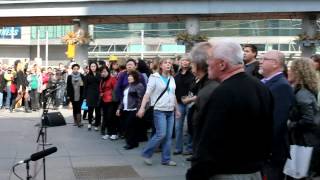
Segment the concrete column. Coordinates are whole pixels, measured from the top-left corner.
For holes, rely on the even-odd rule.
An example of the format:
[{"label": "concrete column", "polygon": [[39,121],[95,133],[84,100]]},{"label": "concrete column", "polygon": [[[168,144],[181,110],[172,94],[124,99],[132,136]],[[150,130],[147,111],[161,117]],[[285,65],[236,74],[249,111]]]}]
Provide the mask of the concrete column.
[{"label": "concrete column", "polygon": [[[88,49],[89,45],[85,44],[80,45],[79,43],[76,47],[75,54],[75,59],[74,59],[76,63],[80,64],[82,66],[86,63],[87,65],[88,61]],[[85,18],[81,18],[80,21],[80,27],[83,31],[84,32],[88,32],[88,24]]]},{"label": "concrete column", "polygon": [[[317,16],[314,14],[306,14],[304,18],[302,20],[302,33],[304,33],[308,35],[308,36],[312,38],[315,36],[317,28],[317,22],[316,24]],[[301,56],[304,57],[309,57],[316,52],[316,49],[314,44],[310,45],[312,46],[301,46],[302,54]]]},{"label": "concrete column", "polygon": [[198,17],[188,17],[186,20],[186,29],[188,33],[188,34],[192,35],[196,35],[199,34],[200,30],[200,21]]}]

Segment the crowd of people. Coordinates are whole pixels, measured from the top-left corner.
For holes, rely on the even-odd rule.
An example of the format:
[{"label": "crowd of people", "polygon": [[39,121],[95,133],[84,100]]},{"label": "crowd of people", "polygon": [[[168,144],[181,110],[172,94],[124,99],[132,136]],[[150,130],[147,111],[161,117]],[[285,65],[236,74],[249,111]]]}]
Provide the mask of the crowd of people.
[{"label": "crowd of people", "polygon": [[16,60],[12,66],[5,64],[0,64],[0,109],[7,109],[12,113],[16,108],[23,107],[26,113],[29,113],[33,111],[38,111],[42,106],[46,94],[51,92],[49,97],[51,105],[56,109],[61,107],[66,104],[65,94],[66,78],[68,75],[68,69],[65,65],[61,64],[56,68],[48,67],[47,69],[40,66],[36,64],[32,64],[32,65],[27,62],[20,60]]},{"label": "crowd of people", "polygon": [[[0,106],[12,111],[22,98],[26,112],[39,109],[46,93],[54,86],[55,107],[72,103],[74,126],[83,127],[83,118],[88,120],[87,130],[100,131],[102,139],[116,140],[120,138],[125,139],[124,149],[128,150],[138,147],[140,142],[148,141],[142,151],[141,155],[146,165],[153,165],[152,156],[157,151],[161,151],[161,164],[175,167],[177,163],[172,160],[171,155],[188,155],[186,160],[191,161],[191,166],[186,175],[187,180],[226,179],[249,180],[259,180],[263,177],[272,180],[285,180],[283,170],[286,162],[290,155],[290,145],[294,144],[314,147],[309,173],[309,177],[320,176],[320,137],[319,122],[315,121],[319,106],[320,55],[292,60],[288,63],[282,51],[270,50],[257,59],[258,52],[256,47],[250,44],[242,46],[230,40],[222,40],[214,42],[205,42],[197,44],[188,55],[182,57],[177,61],[167,58],[148,61],[129,59],[122,63],[116,61],[99,63],[92,61],[85,67],[72,63],[69,68],[62,65],[55,69],[42,70],[36,64],[30,67],[22,66],[21,61],[16,61],[13,68],[2,65],[0,76]],[[150,128],[152,131],[149,139],[148,133]]]}]

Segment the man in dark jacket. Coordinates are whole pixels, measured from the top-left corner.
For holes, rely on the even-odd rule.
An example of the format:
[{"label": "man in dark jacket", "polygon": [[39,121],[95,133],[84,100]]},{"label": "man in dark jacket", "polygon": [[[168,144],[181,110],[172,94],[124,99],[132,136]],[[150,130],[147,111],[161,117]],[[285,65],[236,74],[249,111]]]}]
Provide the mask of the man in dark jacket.
[{"label": "man in dark jacket", "polygon": [[293,89],[289,84],[283,73],[284,67],[284,54],[279,51],[271,50],[273,51],[269,51],[263,56],[260,67],[260,72],[264,77],[261,81],[269,88],[273,96],[274,100],[274,110],[273,115],[274,125],[272,153],[272,156],[270,160],[266,165],[264,169],[264,174],[267,176],[268,180],[284,180],[283,168],[289,152],[288,138],[287,119],[288,121],[289,111],[293,103],[294,99]]},{"label": "man in dark jacket", "polygon": [[207,53],[208,61],[208,77],[221,83],[213,92],[203,114],[204,120],[198,144],[192,162],[192,167],[187,171],[187,180],[242,179],[261,180],[261,171],[263,165],[268,158],[271,151],[273,99],[269,90],[258,80],[249,76],[244,72],[243,63],[243,54],[241,46],[237,43],[231,41],[224,40],[213,43]]},{"label": "man in dark jacket", "polygon": [[244,55],[245,71],[246,73],[255,77],[259,79],[261,79],[264,77],[258,72],[259,70],[259,62],[256,58],[258,53],[257,48],[255,45],[251,44],[247,44],[243,46]]}]

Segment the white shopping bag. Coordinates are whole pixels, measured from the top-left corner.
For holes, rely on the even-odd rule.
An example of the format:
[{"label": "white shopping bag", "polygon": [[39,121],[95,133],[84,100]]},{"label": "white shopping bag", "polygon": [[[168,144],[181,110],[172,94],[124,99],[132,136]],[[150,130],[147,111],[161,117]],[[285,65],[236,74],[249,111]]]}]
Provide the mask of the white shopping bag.
[{"label": "white shopping bag", "polygon": [[299,179],[299,178],[303,178],[308,176],[308,172],[309,170],[313,147],[309,147],[296,145],[290,145],[290,151],[291,159],[287,159],[283,172],[287,175],[291,177]]}]

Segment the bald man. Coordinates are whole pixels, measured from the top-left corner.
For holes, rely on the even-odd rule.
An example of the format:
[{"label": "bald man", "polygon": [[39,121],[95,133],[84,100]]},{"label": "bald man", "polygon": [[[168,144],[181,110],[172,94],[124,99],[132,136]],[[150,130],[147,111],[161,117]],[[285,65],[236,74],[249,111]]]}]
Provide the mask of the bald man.
[{"label": "bald man", "polygon": [[273,121],[273,134],[272,155],[270,160],[267,164],[264,169],[264,175],[267,176],[268,180],[284,180],[283,168],[289,152],[289,148],[287,139],[288,133],[287,126],[287,122],[290,108],[293,102],[294,97],[293,90],[289,84],[283,72],[285,67],[285,57],[283,53],[279,51],[273,50],[264,54],[261,62],[259,71],[264,77],[261,81],[268,87],[271,92],[273,96],[274,102]]}]

